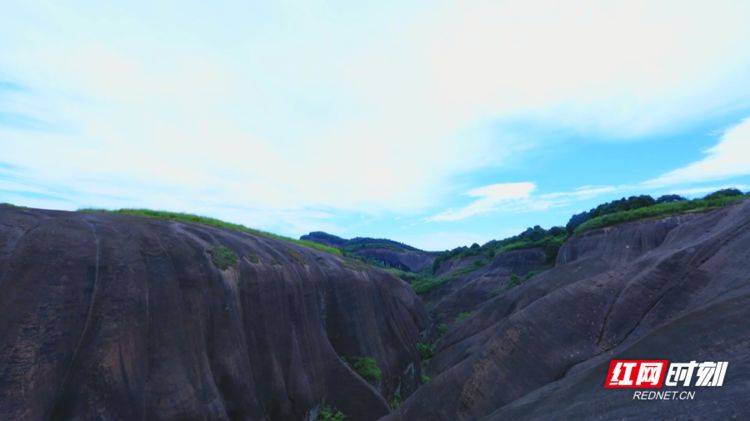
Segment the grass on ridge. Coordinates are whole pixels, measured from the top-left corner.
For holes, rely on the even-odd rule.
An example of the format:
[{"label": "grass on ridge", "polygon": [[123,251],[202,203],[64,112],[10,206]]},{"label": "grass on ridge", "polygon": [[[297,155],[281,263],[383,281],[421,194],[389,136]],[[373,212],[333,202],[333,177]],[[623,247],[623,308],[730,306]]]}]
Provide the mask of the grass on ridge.
[{"label": "grass on ridge", "polygon": [[124,209],[112,210],[92,208],[85,208],[78,211],[94,213],[98,212],[131,215],[167,220],[202,224],[214,227],[237,231],[293,243],[310,248],[338,255],[343,255],[340,249],[309,241],[295,239],[247,227],[243,225],[224,221],[214,218],[199,215],[177,212],[164,211],[145,209]]},{"label": "grass on ridge", "polygon": [[666,216],[682,213],[691,212],[702,212],[722,207],[736,203],[748,198],[748,194],[739,196],[727,196],[710,199],[698,199],[687,201],[683,201],[662,203],[635,209],[607,214],[590,219],[580,225],[575,229],[574,234],[580,234],[586,231],[627,222],[632,221],[655,217]]}]

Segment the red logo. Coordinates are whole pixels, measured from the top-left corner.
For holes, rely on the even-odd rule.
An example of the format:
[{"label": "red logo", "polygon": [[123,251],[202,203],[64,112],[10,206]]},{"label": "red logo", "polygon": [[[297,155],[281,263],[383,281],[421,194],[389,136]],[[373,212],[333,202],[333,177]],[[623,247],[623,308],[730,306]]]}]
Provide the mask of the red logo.
[{"label": "red logo", "polygon": [[669,364],[669,360],[611,360],[604,386],[607,389],[617,389],[621,388],[630,389],[644,389],[661,388],[664,382],[667,368]]}]

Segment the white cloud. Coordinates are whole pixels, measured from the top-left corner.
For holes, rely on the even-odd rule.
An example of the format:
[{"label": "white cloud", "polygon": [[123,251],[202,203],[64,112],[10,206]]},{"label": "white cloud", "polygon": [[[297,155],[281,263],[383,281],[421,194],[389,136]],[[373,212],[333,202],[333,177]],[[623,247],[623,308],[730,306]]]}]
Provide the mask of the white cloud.
[{"label": "white cloud", "polygon": [[451,209],[426,219],[429,221],[455,221],[465,219],[469,217],[495,211],[502,204],[516,201],[527,198],[536,187],[534,183],[526,182],[521,182],[517,183],[501,183],[489,185],[473,189],[467,192],[466,195],[477,199],[460,209]]},{"label": "white cloud", "polygon": [[428,222],[446,222],[462,220],[470,217],[494,212],[521,213],[540,211],[563,207],[573,203],[593,198],[604,194],[629,191],[638,188],[633,185],[605,186],[582,186],[570,191],[555,192],[542,194],[532,194],[536,187],[534,183],[525,182],[523,183],[515,183],[495,184],[473,189],[467,192],[468,196],[477,197],[478,199],[459,209],[451,209],[427,218]]},{"label": "white cloud", "polygon": [[750,116],[738,124],[728,129],[722,136],[717,144],[705,151],[705,157],[684,167],[673,170],[645,183],[646,186],[664,186],[689,183],[718,180],[750,174]]},{"label": "white cloud", "polygon": [[[544,139],[506,133],[499,122],[518,120],[612,138],[625,138],[664,131],[749,102],[750,66],[750,2],[582,2],[526,1],[472,1],[426,7],[398,1],[398,11],[383,3],[353,7],[305,3],[258,7],[239,4],[210,5],[184,2],[177,8],[130,1],[126,8],[99,3],[92,5],[6,5],[0,18],[0,72],[33,89],[33,95],[14,94],[14,104],[2,103],[46,121],[64,122],[66,130],[56,134],[0,129],[2,160],[25,167],[42,185],[76,188],[75,204],[102,206],[111,202],[102,193],[123,197],[117,204],[201,211],[206,206],[184,198],[197,197],[215,207],[261,209],[237,221],[263,227],[280,221],[263,216],[275,212],[290,231],[300,223],[291,215],[318,210],[411,214],[435,207],[453,187],[454,176],[485,167],[500,166],[519,152],[544,143]],[[466,218],[501,206],[521,211],[559,206],[564,197],[502,197],[501,191],[483,191],[471,207],[443,214],[443,220]]]},{"label": "white cloud", "polygon": [[414,69],[423,71],[422,85],[443,118],[528,118],[556,126],[569,127],[587,133],[603,134],[610,138],[625,138],[667,130],[724,109],[748,103],[750,81],[744,76],[750,67],[750,56],[746,48],[750,35],[747,19],[750,15],[750,5],[730,1],[698,2],[637,0],[625,2],[575,1],[564,2],[525,0],[500,2],[490,1],[461,2],[441,9],[404,37],[406,46],[413,49],[413,55],[422,59]]}]

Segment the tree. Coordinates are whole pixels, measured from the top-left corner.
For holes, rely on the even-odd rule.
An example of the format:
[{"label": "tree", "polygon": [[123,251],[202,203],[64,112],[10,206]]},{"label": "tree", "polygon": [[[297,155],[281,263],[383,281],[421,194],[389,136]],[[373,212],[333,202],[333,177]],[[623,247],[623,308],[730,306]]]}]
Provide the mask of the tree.
[{"label": "tree", "polygon": [[687,199],[679,195],[675,194],[666,194],[668,195],[663,195],[656,199],[656,203],[667,203],[681,201],[686,201]]}]

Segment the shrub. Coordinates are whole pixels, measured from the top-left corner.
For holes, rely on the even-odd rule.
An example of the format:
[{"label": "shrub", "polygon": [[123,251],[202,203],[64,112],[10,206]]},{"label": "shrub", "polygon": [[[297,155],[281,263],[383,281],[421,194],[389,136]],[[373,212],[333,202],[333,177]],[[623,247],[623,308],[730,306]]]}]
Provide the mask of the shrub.
[{"label": "shrub", "polygon": [[543,270],[537,270],[535,271],[530,271],[526,273],[526,274],[522,276],[518,276],[517,274],[511,274],[510,278],[507,284],[507,289],[512,288],[520,285],[524,283],[534,276]]},{"label": "shrub", "polygon": [[524,282],[523,278],[519,277],[518,275],[514,273],[513,275],[512,273],[508,282],[508,288],[511,288],[520,285]]},{"label": "shrub", "polygon": [[567,233],[573,233],[577,227],[589,220],[596,217],[623,211],[631,210],[654,205],[657,201],[648,195],[641,195],[637,196],[633,196],[612,201],[601,204],[587,212],[583,212],[572,216],[566,226]]},{"label": "shrub", "polygon": [[430,377],[424,374],[422,374],[420,378],[422,384],[424,384],[428,383],[431,379]]},{"label": "shrub", "polygon": [[421,360],[424,361],[428,360],[434,356],[434,344],[420,342],[416,344]]},{"label": "shrub", "polygon": [[482,267],[486,265],[487,262],[484,260],[475,260],[473,263],[463,268],[457,270],[451,273],[451,276],[455,278],[456,277],[464,275],[473,272]]},{"label": "shrub", "polygon": [[656,199],[656,203],[667,203],[681,201],[686,201],[687,199],[679,195],[673,194],[669,194],[667,195],[663,195]]},{"label": "shrub", "polygon": [[727,189],[722,189],[707,195],[702,199],[707,200],[714,200],[723,198],[728,197],[738,196],[742,196],[743,194],[739,189],[733,188],[725,188]]},{"label": "shrub", "polygon": [[449,327],[446,323],[441,323],[437,325],[436,330],[437,336],[442,336],[448,331]]},{"label": "shrub", "polygon": [[320,409],[316,418],[316,421],[343,421],[347,418],[343,413],[328,405],[323,405]]},{"label": "shrub", "polygon": [[469,311],[465,311],[458,314],[454,322],[458,324],[463,322],[469,318],[474,315],[474,312]]},{"label": "shrub", "polygon": [[455,278],[450,277],[437,277],[427,272],[418,273],[408,272],[393,268],[389,268],[388,272],[410,284],[414,292],[421,295]]},{"label": "shrub", "polygon": [[221,270],[225,270],[232,266],[236,265],[238,258],[236,254],[230,249],[224,246],[215,246],[208,251],[214,264]]},{"label": "shrub", "polygon": [[402,403],[402,399],[400,393],[396,392],[390,402],[390,408],[393,410],[397,409],[401,404]]},{"label": "shrub", "polygon": [[382,373],[375,359],[371,357],[352,357],[348,361],[353,370],[359,374],[363,378],[369,382],[379,382],[382,378]]}]

